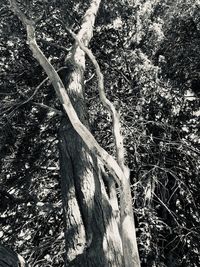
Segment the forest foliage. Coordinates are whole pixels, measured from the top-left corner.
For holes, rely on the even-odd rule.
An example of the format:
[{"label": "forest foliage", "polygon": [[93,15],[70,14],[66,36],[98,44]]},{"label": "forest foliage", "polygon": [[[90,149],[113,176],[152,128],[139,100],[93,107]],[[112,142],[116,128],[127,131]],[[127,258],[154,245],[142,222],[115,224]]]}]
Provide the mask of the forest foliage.
[{"label": "forest foliage", "polygon": [[[200,262],[200,202],[199,161],[200,149],[199,124],[200,112],[199,108],[200,86],[200,21],[199,17],[200,5],[198,0],[144,0],[132,1],[125,0],[115,1],[104,0],[101,4],[94,30],[94,34],[90,47],[97,59],[104,75],[106,94],[120,113],[126,153],[126,162],[131,171],[130,175],[139,249],[142,266],[195,266]],[[20,253],[33,266],[63,266],[64,254],[64,244],[57,133],[62,114],[62,108],[48,79],[38,87],[47,76],[33,57],[26,42],[26,33],[21,23],[9,8],[8,2],[3,0],[0,10],[0,31],[1,35],[0,44],[0,153],[1,157],[0,166],[0,233],[1,243],[11,247]],[[63,26],[64,23],[76,33],[79,29],[81,19],[90,1],[47,1],[33,0],[24,2],[21,7],[28,16],[35,18],[43,14],[36,27],[38,43],[61,77],[67,55],[74,41]],[[92,63],[88,59],[85,77],[85,91],[91,130],[98,142],[112,154],[115,152],[111,121],[99,100],[96,80]]]}]

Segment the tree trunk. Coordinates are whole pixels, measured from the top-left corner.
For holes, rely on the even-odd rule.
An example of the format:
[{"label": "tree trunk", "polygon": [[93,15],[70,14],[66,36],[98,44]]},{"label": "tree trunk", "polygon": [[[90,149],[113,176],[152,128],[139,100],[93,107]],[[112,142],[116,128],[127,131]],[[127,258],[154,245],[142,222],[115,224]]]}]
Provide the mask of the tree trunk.
[{"label": "tree trunk", "polygon": [[[64,118],[61,123],[59,135],[60,143],[60,158],[61,180],[65,225],[66,251],[66,262],[67,266],[81,266],[85,267],[100,266],[104,267],[109,266],[123,266],[122,259],[122,246],[117,223],[103,182],[101,171],[95,156],[91,154],[86,146],[71,124],[68,118]],[[80,69],[75,67],[70,76],[73,77],[73,86],[67,86],[68,93],[75,109],[82,123],[88,127],[87,115],[83,93],[82,76]]]},{"label": "tree trunk", "polygon": [[[119,267],[123,266],[123,254],[122,245],[117,222],[107,194],[105,188],[100,167],[96,156],[91,153],[83,141],[77,133],[67,117],[65,117],[60,125],[59,137],[61,180],[65,228],[66,252],[66,266],[75,266],[90,267],[94,266],[105,267],[110,266],[115,267]],[[66,71],[63,81],[68,94],[75,110],[81,122],[88,128],[87,111],[85,105],[83,79],[85,64],[85,54],[76,43],[67,62],[68,69]],[[77,36],[87,47],[92,36],[95,17],[100,1],[96,0],[91,2],[91,4],[83,19],[82,26]]]},{"label": "tree trunk", "polygon": [[[25,14],[20,11],[15,0],[10,0],[12,9],[26,26],[28,43],[34,55],[47,74],[67,115],[62,121],[59,132],[61,181],[65,227],[66,249],[66,266],[111,266],[140,267],[139,257],[136,240],[130,186],[127,178],[122,167],[98,144],[88,129],[83,88],[83,76],[85,68],[85,52],[79,47],[79,42],[87,47],[92,36],[95,19],[101,0],[92,0],[90,6],[84,16],[81,28],[76,37],[76,41],[67,60],[67,69],[62,82],[58,75],[39,47],[35,38],[35,27],[33,22],[26,18]],[[114,187],[112,185],[112,193],[107,195],[103,180],[100,166],[97,161],[100,159],[107,166],[120,187],[120,224],[121,236],[120,236],[116,216],[117,207],[116,196],[112,199]],[[115,203],[115,211],[113,208],[113,203]]]}]

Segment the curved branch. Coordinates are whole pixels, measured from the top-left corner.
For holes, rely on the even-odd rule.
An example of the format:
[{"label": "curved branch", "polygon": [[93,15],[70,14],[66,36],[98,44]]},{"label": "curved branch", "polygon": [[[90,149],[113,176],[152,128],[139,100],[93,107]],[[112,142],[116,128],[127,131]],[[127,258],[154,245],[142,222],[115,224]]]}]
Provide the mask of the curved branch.
[{"label": "curved branch", "polygon": [[70,29],[66,28],[67,30],[72,36],[76,41],[80,47],[88,56],[92,62],[95,68],[96,73],[98,80],[98,87],[101,101],[106,108],[110,113],[112,117],[113,123],[113,129],[116,146],[117,157],[117,161],[118,165],[123,173],[123,176],[121,176],[120,199],[120,225],[124,256],[124,261],[125,267],[140,267],[140,261],[138,251],[133,213],[131,192],[129,180],[129,169],[125,166],[124,161],[124,153],[123,140],[122,136],[120,132],[120,126],[119,115],[116,110],[114,106],[107,98],[105,94],[104,87],[104,78],[101,72],[100,67],[96,59],[92,53],[79,39]]},{"label": "curved branch", "polygon": [[[119,152],[119,160],[123,167],[120,167],[116,160],[101,147],[87,128],[81,123],[71,102],[64,86],[59,76],[52,65],[47,59],[39,47],[36,41],[34,23],[26,18],[22,13],[18,7],[15,0],[10,0],[11,6],[13,11],[23,23],[26,27],[28,44],[34,56],[43,68],[48,76],[65,111],[76,132],[78,133],[92,153],[94,153],[105,165],[112,174],[116,182],[122,187],[120,200],[121,208],[120,210],[121,214],[121,219],[120,217],[122,239],[124,256],[125,267],[140,267],[140,263],[139,258],[136,240],[135,228],[133,215],[131,194],[129,182],[124,172],[124,162],[123,155],[120,154],[123,149]],[[115,109],[111,102],[105,96],[103,85],[103,76],[96,61],[94,61],[95,65],[98,70],[98,82],[101,89],[101,97],[109,110],[117,117]],[[80,31],[78,36],[80,40],[84,31]],[[117,134],[120,134],[120,129],[118,127]],[[88,39],[83,44],[88,45]],[[122,143],[119,143],[119,147],[121,148]]]},{"label": "curved branch", "polygon": [[98,144],[94,137],[86,127],[82,124],[77,115],[74,109],[67,93],[65,89],[64,85],[59,76],[54,68],[43,53],[39,47],[36,41],[35,34],[35,30],[34,23],[26,18],[25,16],[18,7],[15,0],[10,0],[12,10],[18,17],[26,27],[27,35],[27,41],[32,52],[34,57],[36,58],[45,71],[49,78],[63,107],[71,122],[74,128],[81,137],[91,151],[93,153],[102,161],[112,174],[119,185],[121,184],[121,180],[125,178],[124,174],[122,170],[114,158]]},{"label": "curved branch", "polygon": [[104,78],[101,72],[100,67],[96,59],[92,53],[79,39],[70,29],[66,28],[67,30],[72,36],[76,41],[80,47],[88,56],[92,62],[95,68],[96,73],[98,80],[98,87],[101,101],[106,108],[110,113],[112,117],[113,123],[114,138],[115,138],[117,157],[117,161],[118,165],[123,173],[123,176],[121,176],[120,199],[120,224],[122,241],[123,245],[124,259],[125,267],[140,267],[140,261],[138,251],[135,229],[134,216],[133,218],[132,200],[131,191],[129,181],[129,169],[125,166],[124,161],[124,153],[123,140],[122,136],[120,132],[120,126],[119,115],[116,110],[114,106],[107,98],[105,94],[104,87]]},{"label": "curved branch", "polygon": [[65,27],[67,31],[68,31],[78,44],[80,47],[87,55],[93,64],[95,68],[96,73],[98,82],[98,88],[101,102],[111,115],[113,123],[113,131],[116,147],[116,153],[117,161],[122,170],[123,170],[124,174],[128,176],[127,167],[125,167],[124,160],[124,153],[123,138],[121,134],[120,127],[120,122],[119,115],[114,106],[111,102],[106,96],[104,88],[104,77],[102,73],[99,65],[95,57],[91,51],[91,50],[86,47],[79,39],[74,32],[72,32],[69,28]]}]

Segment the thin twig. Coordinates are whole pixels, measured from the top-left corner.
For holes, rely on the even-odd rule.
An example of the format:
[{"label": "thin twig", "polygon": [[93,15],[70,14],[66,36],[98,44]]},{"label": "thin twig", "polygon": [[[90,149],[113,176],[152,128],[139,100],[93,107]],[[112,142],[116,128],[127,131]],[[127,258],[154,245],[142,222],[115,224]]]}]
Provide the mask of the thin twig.
[{"label": "thin twig", "polygon": [[11,117],[18,108],[19,110],[19,108],[27,103],[32,100],[37,93],[38,91],[45,82],[48,81],[49,78],[48,77],[44,79],[36,88],[33,94],[27,99],[23,102],[18,105],[17,106],[16,108],[9,113],[9,117]]},{"label": "thin twig", "polygon": [[34,104],[43,108],[48,109],[52,112],[53,112],[61,116],[64,114],[60,111],[56,109],[42,103],[33,102],[33,104]]}]

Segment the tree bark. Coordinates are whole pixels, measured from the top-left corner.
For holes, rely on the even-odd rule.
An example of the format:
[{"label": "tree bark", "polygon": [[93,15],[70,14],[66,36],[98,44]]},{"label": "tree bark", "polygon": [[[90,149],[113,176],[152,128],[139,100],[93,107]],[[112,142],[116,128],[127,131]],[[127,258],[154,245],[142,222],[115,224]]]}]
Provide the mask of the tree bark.
[{"label": "tree bark", "polygon": [[[83,76],[85,68],[85,53],[79,46],[78,42],[76,42],[67,61],[68,69],[66,73],[66,78],[62,81],[37,44],[35,36],[35,23],[26,18],[25,14],[20,11],[15,0],[10,0],[12,9],[21,20],[26,27],[27,31],[27,39],[34,56],[46,72],[60,100],[67,115],[61,124],[59,134],[60,142],[60,160],[63,200],[63,205],[65,225],[66,249],[66,262],[67,266],[112,266],[139,267],[140,265],[136,240],[130,186],[124,170],[113,157],[108,154],[97,142],[88,129],[83,89]],[[113,186],[111,195],[106,194],[105,186],[102,179],[98,160],[101,160],[111,173],[120,187],[120,222],[121,238],[120,236],[115,214],[112,208],[113,202],[110,196],[113,195]],[[99,8],[100,0],[93,0],[84,17],[82,25],[77,37],[84,46],[88,45],[93,33],[93,28],[96,14]],[[66,84],[62,83],[67,80]]]},{"label": "tree bark", "polygon": [[[123,254],[122,245],[117,222],[108,196],[106,192],[100,167],[96,156],[92,154],[78,134],[74,129],[69,119],[66,116],[61,123],[59,134],[59,140],[61,180],[65,228],[66,252],[66,266],[83,266],[87,267],[98,266],[102,267],[113,266],[119,267],[123,266]],[[85,54],[76,43],[71,56],[67,62],[68,68],[64,80],[68,84],[64,84],[74,108],[81,122],[88,128],[87,111],[85,105],[83,80],[83,76],[85,67]],[[95,17],[100,1],[93,1],[90,7],[87,11],[84,17],[81,29],[77,35],[84,45],[87,46],[92,36]]]},{"label": "tree bark", "polygon": [[[66,259],[67,266],[81,266],[85,267],[100,266],[123,266],[122,261],[122,246],[117,223],[114,217],[110,203],[102,180],[101,171],[98,165],[97,159],[91,154],[85,144],[76,132],[68,119],[64,118],[61,124],[59,136],[60,140],[60,163],[64,217],[65,221]],[[85,114],[81,99],[76,101],[77,105],[76,110],[80,114]],[[76,95],[78,99],[80,95]]]}]

